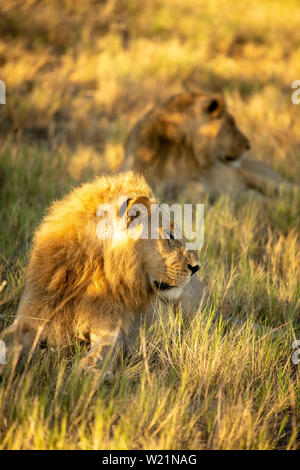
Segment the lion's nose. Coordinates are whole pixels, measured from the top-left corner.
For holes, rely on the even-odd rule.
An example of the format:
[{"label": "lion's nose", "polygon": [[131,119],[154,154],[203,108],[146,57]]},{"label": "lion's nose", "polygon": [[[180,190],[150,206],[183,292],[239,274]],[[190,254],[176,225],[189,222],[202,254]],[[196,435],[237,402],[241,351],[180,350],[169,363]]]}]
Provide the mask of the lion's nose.
[{"label": "lion's nose", "polygon": [[188,267],[192,273],[192,275],[197,272],[200,268],[200,266],[198,264],[194,266],[193,266],[189,264],[188,263]]}]

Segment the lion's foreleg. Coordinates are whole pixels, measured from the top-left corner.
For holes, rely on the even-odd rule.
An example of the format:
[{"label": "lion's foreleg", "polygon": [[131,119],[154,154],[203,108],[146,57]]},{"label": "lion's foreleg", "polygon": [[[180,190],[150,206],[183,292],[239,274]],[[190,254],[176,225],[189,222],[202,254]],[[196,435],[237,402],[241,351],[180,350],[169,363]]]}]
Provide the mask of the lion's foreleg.
[{"label": "lion's foreleg", "polygon": [[80,361],[80,368],[86,372],[96,372],[103,376],[104,380],[110,380],[113,378],[113,374],[117,360],[123,346],[123,335],[120,326],[114,328],[90,334],[90,339],[91,345],[90,349],[83,357]]},{"label": "lion's foreleg", "polygon": [[236,170],[239,175],[243,178],[248,187],[258,190],[263,194],[271,195],[273,194],[277,194],[281,192],[291,191],[295,189],[297,185],[291,182],[286,180],[279,175],[272,167],[261,161],[248,158],[246,158],[241,161],[241,166]]}]

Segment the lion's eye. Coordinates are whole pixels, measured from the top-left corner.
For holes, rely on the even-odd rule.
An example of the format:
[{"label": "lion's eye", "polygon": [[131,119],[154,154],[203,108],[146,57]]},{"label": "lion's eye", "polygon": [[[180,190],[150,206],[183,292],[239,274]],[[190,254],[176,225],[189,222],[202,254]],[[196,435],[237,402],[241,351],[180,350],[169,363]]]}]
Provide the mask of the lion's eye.
[{"label": "lion's eye", "polygon": [[171,233],[171,232],[167,234],[166,239],[167,237],[167,242],[171,249],[172,248],[173,248],[174,245],[173,242],[175,239],[173,233]]},{"label": "lion's eye", "polygon": [[174,234],[170,232],[165,232],[163,238],[167,239],[168,240],[175,240]]},{"label": "lion's eye", "polygon": [[134,215],[130,215],[129,218],[131,221],[137,218],[141,215],[140,211],[137,211]]}]

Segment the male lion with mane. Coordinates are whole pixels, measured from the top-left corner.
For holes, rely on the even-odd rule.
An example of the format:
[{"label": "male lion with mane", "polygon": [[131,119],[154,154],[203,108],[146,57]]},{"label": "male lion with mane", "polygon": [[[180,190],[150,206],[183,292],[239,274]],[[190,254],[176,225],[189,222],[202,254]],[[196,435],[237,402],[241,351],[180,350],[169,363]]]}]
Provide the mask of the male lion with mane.
[{"label": "male lion with mane", "polygon": [[[159,298],[165,303],[171,302],[175,306],[183,299],[188,311],[192,307],[197,310],[199,302],[193,298],[196,291],[199,300],[202,294],[202,283],[194,274],[199,270],[199,263],[194,253],[186,249],[183,240],[174,238],[171,225],[167,234],[164,227],[158,227],[159,239],[144,238],[140,237],[141,224],[133,224],[139,213],[136,208],[145,208],[147,220],[151,215],[151,205],[157,202],[144,178],[132,172],[112,176],[102,176],[75,189],[61,200],[53,202],[47,214],[35,233],[29,262],[25,275],[25,285],[14,324],[6,331],[13,334],[23,349],[30,349],[35,342],[45,341],[53,347],[63,347],[71,344],[74,339],[87,340],[90,344],[90,350],[81,360],[81,366],[84,370],[102,367],[107,351],[120,349],[120,345],[126,345],[135,339],[140,323],[145,320],[152,323],[155,304]],[[107,226],[107,207],[115,208],[117,215],[112,224]],[[103,237],[106,226],[110,231],[109,236]],[[193,294],[189,294],[188,290],[194,283]],[[110,363],[107,370],[112,375]],[[129,233],[129,225],[134,225]],[[145,226],[150,230],[150,223]]]},{"label": "male lion with mane", "polygon": [[127,140],[124,159],[121,169],[126,170],[133,169],[142,173],[153,188],[169,200],[174,200],[179,194],[184,196],[191,202],[196,202],[207,193],[212,201],[223,193],[236,193],[249,189],[253,189],[263,193],[270,193],[277,192],[280,188],[289,189],[294,186],[282,178],[269,166],[263,162],[245,157],[245,153],[251,148],[248,138],[237,127],[234,117],[228,112],[224,99],[219,95],[200,92],[185,92],[174,96],[162,104],[152,109],[136,123]]}]

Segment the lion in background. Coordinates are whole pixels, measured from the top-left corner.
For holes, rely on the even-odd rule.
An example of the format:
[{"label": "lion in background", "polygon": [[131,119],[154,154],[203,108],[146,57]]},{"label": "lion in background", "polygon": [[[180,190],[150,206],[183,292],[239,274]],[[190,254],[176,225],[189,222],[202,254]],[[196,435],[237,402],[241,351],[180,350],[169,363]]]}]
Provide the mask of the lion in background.
[{"label": "lion in background", "polygon": [[[159,239],[144,239],[139,237],[140,223],[133,227],[129,236],[128,227],[135,219],[141,207],[146,209],[146,219],[150,217],[151,205],[157,202],[144,178],[132,171],[114,176],[102,176],[75,189],[61,200],[54,202],[35,233],[29,263],[25,273],[25,284],[14,324],[6,331],[13,334],[24,349],[30,349],[35,342],[46,341],[50,346],[59,347],[67,346],[77,339],[88,341],[91,347],[86,356],[81,359],[81,368],[86,369],[102,366],[108,350],[117,351],[121,346],[135,340],[142,319],[152,322],[155,303],[160,299],[166,304],[170,301],[175,307],[183,298],[187,309],[198,309],[200,299],[202,295],[202,284],[195,274],[199,268],[199,263],[194,253],[186,249],[182,240],[175,239],[171,229],[166,235],[160,226]],[[115,208],[117,216],[113,225],[109,226],[111,236],[99,238],[99,226],[106,227],[107,212],[99,212],[99,208],[106,208],[108,203]],[[125,201],[120,207],[120,199],[125,197]],[[111,374],[112,365],[107,369]],[[194,290],[189,294],[190,287]]]},{"label": "lion in background", "polygon": [[249,189],[253,189],[263,193],[273,193],[281,188],[289,189],[294,186],[282,178],[269,166],[263,162],[244,156],[250,148],[249,140],[238,128],[234,118],[227,110],[224,99],[220,95],[188,91],[174,96],[159,106],[152,109],[136,123],[127,140],[124,159],[121,168],[125,170],[133,169],[143,174],[154,189],[164,196],[168,200],[175,200],[179,195],[183,195],[193,203],[208,194],[211,201],[225,193],[236,193]]}]

